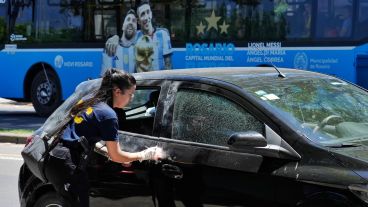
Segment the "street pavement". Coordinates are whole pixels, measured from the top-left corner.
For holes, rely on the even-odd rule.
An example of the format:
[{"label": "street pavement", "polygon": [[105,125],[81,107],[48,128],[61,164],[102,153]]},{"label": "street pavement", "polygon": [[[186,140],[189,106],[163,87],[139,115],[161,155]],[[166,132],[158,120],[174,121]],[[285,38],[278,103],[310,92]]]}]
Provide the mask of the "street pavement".
[{"label": "street pavement", "polygon": [[[0,98],[0,129],[20,129],[35,130],[41,126],[45,122],[46,118],[38,116],[35,111],[31,103],[18,102],[6,99]],[[0,132],[0,142],[21,143],[25,143],[26,138],[31,134],[24,134],[8,133]]]},{"label": "street pavement", "polygon": [[20,206],[18,194],[18,178],[20,166],[23,164],[23,160],[21,156],[21,151],[24,147],[24,145],[9,143],[0,143],[0,184],[1,182],[0,189],[0,207],[18,207]]}]

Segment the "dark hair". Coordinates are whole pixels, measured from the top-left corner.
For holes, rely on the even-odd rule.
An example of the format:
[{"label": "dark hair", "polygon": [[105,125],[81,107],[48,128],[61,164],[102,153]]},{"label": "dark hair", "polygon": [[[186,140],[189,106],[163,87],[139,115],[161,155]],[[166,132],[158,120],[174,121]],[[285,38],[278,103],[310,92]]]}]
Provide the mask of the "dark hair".
[{"label": "dark hair", "polygon": [[98,91],[92,97],[87,99],[73,107],[70,113],[72,116],[77,114],[81,112],[85,109],[99,102],[104,102],[108,104],[108,105],[112,107],[113,101],[113,88],[119,88],[123,93],[127,90],[136,85],[136,81],[134,77],[130,74],[123,71],[120,69],[112,68],[107,70],[106,70],[102,78],[101,85]]},{"label": "dark hair", "polygon": [[122,20],[123,20],[124,23],[126,17],[130,14],[132,14],[136,17],[134,18],[137,18],[137,13],[133,10],[135,9],[129,9],[126,15],[124,16]]},{"label": "dark hair", "polygon": [[138,5],[137,8],[137,12],[138,14],[138,9],[143,5],[148,4],[150,6],[149,0],[141,0]]},{"label": "dark hair", "polygon": [[136,12],[132,9],[129,9],[126,15],[126,16],[130,14],[134,14],[132,15],[136,16]]}]

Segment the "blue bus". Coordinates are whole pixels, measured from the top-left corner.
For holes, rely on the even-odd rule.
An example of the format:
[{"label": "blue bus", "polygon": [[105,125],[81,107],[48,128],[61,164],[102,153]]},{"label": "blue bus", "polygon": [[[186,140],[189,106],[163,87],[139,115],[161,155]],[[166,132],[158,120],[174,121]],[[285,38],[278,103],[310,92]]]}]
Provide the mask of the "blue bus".
[{"label": "blue bus", "polygon": [[[237,67],[270,64],[280,67],[289,67],[310,70],[334,75],[367,88],[368,86],[368,0],[326,0],[322,1],[312,0],[150,0],[149,5],[152,24],[156,31],[161,31],[161,36],[156,38],[145,32],[145,27],[139,9],[143,1],[133,0],[0,0],[0,97],[18,100],[31,101],[39,115],[47,116],[66,98],[71,94],[77,84],[87,79],[99,77],[104,65],[120,67],[116,60],[120,60],[122,67],[135,61],[131,69],[123,69],[132,72],[141,72],[149,70],[212,67]],[[122,40],[125,19],[131,10],[135,11],[138,24],[136,29],[134,47],[131,52],[137,56],[133,61],[123,55],[124,48],[110,50],[107,43],[117,44],[115,39]],[[151,54],[160,53],[160,49],[153,48],[158,41],[166,41],[164,54],[159,54],[157,59]],[[156,61],[161,61],[165,67],[153,66]],[[137,54],[145,54],[148,56],[138,58]],[[115,51],[110,55],[106,51]]]}]

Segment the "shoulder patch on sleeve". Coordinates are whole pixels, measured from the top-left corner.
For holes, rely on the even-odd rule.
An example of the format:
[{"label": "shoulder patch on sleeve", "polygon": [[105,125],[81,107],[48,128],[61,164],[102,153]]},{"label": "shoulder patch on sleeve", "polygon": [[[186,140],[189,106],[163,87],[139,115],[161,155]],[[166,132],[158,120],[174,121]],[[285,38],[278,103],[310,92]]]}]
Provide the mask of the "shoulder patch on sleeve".
[{"label": "shoulder patch on sleeve", "polygon": [[86,114],[89,115],[93,112],[93,108],[92,107],[88,107],[86,110]]},{"label": "shoulder patch on sleeve", "polygon": [[83,122],[83,118],[79,116],[75,116],[74,119],[74,123],[79,124]]}]

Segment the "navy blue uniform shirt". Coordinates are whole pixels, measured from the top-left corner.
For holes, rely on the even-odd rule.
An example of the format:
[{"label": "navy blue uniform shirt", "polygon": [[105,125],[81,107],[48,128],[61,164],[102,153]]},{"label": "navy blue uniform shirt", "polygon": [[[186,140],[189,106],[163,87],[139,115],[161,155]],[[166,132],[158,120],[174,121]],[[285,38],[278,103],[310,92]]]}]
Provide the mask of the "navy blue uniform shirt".
[{"label": "navy blue uniform shirt", "polygon": [[118,141],[118,129],[119,129],[117,116],[113,109],[105,103],[101,102],[88,108],[78,115],[73,118],[72,122],[68,125],[64,131],[62,138],[65,141],[77,141],[81,135],[82,136],[86,137],[90,144],[90,146],[101,140],[106,141]]}]

